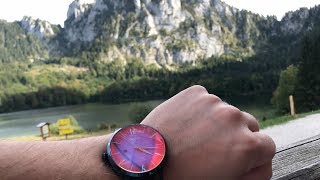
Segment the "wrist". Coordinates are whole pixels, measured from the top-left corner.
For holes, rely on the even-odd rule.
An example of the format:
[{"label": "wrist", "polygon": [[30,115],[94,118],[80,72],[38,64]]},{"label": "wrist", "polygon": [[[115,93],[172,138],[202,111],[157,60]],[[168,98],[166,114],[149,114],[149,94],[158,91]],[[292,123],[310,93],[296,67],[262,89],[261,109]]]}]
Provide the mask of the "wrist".
[{"label": "wrist", "polygon": [[7,179],[103,179],[109,180],[119,179],[114,174],[110,168],[105,166],[102,161],[101,155],[105,148],[110,136],[102,136],[100,137],[95,137],[83,139],[66,141],[33,142],[0,142],[0,174],[2,178]]},{"label": "wrist", "polygon": [[80,173],[84,174],[85,171],[85,176],[89,179],[118,179],[118,177],[112,170],[109,166],[106,166],[102,160],[102,155],[105,150],[107,146],[107,144],[111,137],[111,133],[110,135],[89,138],[77,140],[75,141],[76,145],[80,150],[82,155],[78,155],[79,158],[78,161],[81,162],[81,168],[79,169]]}]

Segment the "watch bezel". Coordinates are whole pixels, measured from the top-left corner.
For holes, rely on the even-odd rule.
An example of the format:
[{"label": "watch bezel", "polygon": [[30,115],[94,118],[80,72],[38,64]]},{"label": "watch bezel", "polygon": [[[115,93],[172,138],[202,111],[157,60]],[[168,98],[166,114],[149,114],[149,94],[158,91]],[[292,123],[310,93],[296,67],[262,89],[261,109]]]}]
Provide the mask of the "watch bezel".
[{"label": "watch bezel", "polygon": [[[166,157],[166,153],[167,148],[165,140],[161,133],[152,127],[146,125],[140,124],[132,124],[116,130],[113,134],[108,143],[106,152],[103,155],[103,160],[107,165],[111,166],[112,170],[119,176],[126,177],[138,178],[143,177],[151,177],[159,173],[162,173],[163,164],[164,164]],[[132,126],[144,126],[150,128],[151,128],[155,131],[160,134],[160,135],[164,141],[165,151],[165,155],[164,157],[158,166],[151,170],[146,172],[136,173],[128,171],[118,166],[113,159],[111,155],[110,148],[112,140],[117,133],[123,129],[131,127]]]}]

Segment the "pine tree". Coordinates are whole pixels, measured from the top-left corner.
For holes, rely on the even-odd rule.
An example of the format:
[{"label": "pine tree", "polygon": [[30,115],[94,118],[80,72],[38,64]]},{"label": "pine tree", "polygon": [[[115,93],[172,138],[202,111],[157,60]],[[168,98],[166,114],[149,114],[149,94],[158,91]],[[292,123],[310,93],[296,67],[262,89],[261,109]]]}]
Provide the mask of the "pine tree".
[{"label": "pine tree", "polygon": [[303,42],[301,55],[301,59],[298,76],[298,82],[296,90],[296,98],[297,106],[298,110],[307,111],[314,110],[320,107],[320,29],[313,30],[313,32],[306,36]]}]

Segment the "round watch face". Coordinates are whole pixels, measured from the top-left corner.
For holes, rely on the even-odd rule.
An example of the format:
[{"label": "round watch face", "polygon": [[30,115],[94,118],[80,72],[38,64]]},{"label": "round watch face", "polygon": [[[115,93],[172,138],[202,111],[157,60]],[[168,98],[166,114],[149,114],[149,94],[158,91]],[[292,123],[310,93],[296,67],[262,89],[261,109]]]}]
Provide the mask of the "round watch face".
[{"label": "round watch face", "polygon": [[166,151],[165,142],[161,134],[154,129],[148,126],[142,125],[131,125],[117,131],[114,135],[110,141],[108,145],[108,155],[110,160],[120,169],[128,174],[144,174],[152,171],[158,167],[164,159],[165,153]]}]

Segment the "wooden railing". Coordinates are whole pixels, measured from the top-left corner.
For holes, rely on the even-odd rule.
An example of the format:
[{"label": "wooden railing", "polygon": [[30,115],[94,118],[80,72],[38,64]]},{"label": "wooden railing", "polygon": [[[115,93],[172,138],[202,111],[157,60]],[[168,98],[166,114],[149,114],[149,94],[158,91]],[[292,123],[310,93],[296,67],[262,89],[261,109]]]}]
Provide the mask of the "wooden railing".
[{"label": "wooden railing", "polygon": [[[283,180],[320,180],[320,135],[313,137],[282,148],[277,149],[277,153],[273,160],[273,175],[272,179]],[[320,134],[320,128],[319,131]],[[290,132],[293,133],[295,132]]]}]

